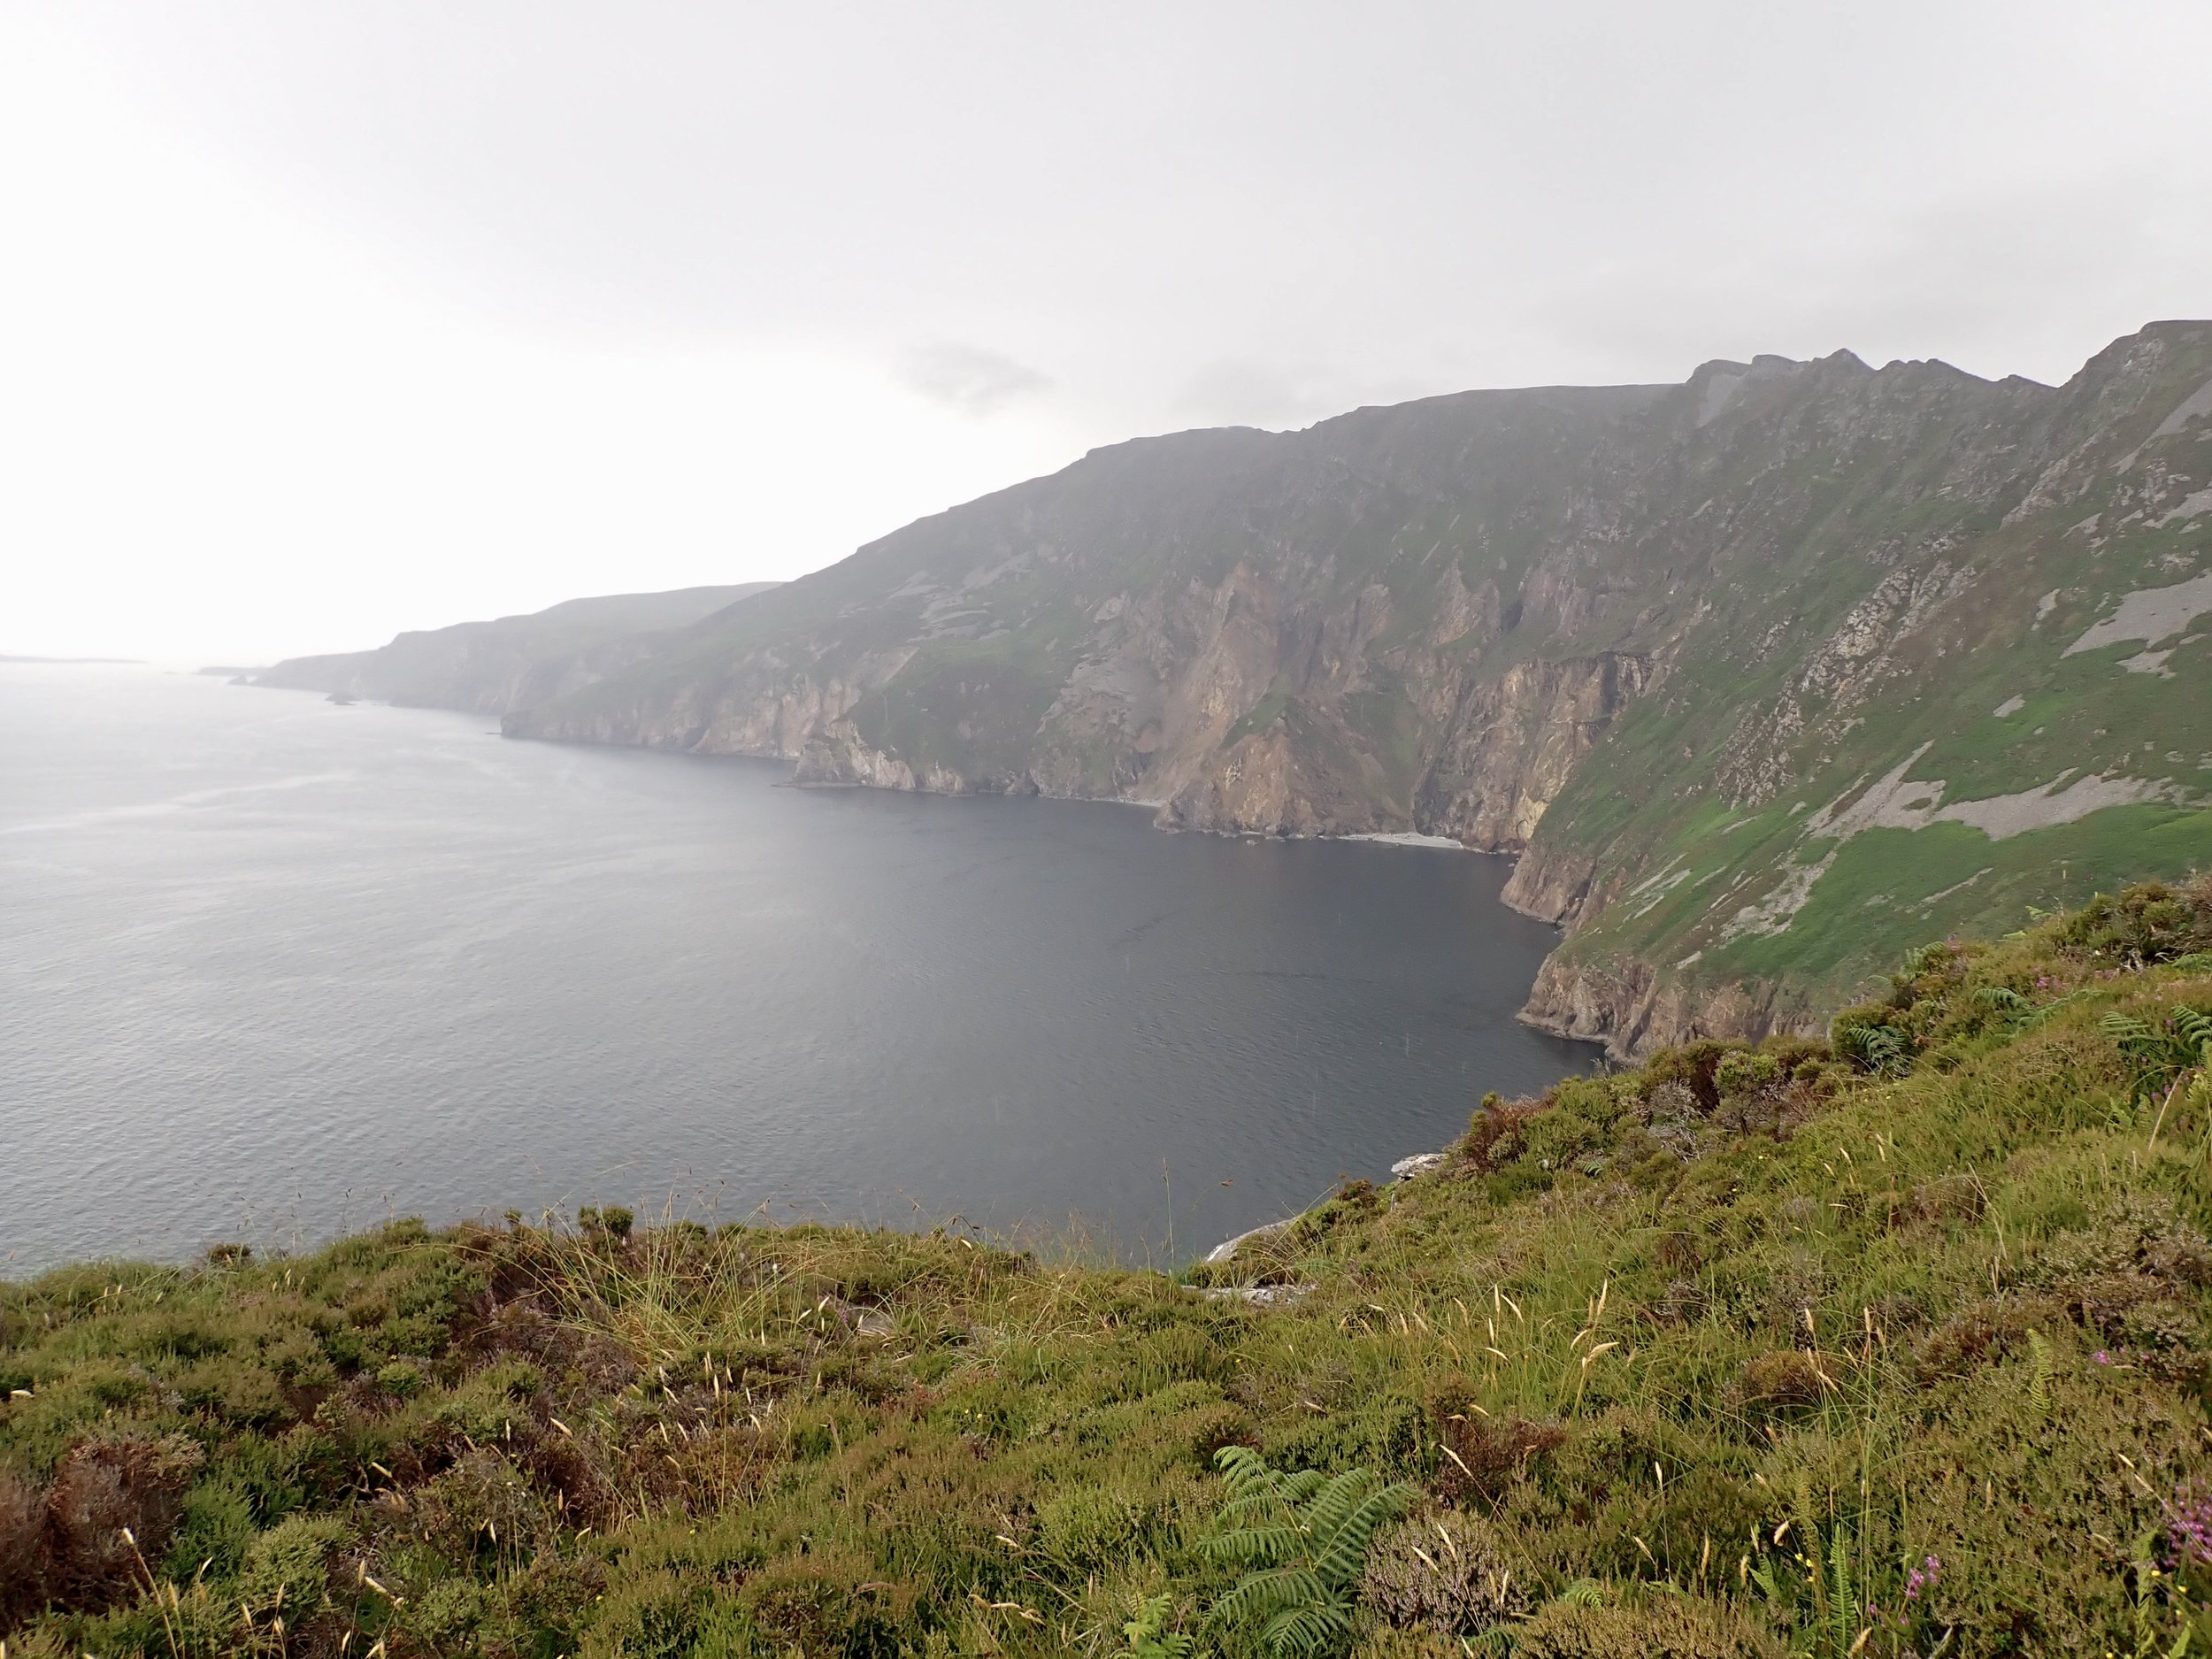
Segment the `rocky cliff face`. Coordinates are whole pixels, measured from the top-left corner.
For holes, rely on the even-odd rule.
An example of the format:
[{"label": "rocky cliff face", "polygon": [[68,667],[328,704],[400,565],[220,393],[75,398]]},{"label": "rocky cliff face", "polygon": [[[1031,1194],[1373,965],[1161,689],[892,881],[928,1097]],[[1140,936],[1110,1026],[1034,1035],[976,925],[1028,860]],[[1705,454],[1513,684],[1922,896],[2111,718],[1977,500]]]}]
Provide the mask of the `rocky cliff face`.
[{"label": "rocky cliff face", "polygon": [[1454,835],[1467,845],[1494,850],[1525,849],[1549,805],[1594,746],[1652,680],[1652,658],[1632,652],[1602,651],[1558,661],[1515,663],[1494,679],[1470,683],[1417,798],[1416,819],[1424,830]]},{"label": "rocky cliff face", "polygon": [[1707,1038],[1754,1041],[1778,1033],[1818,1033],[1825,1024],[1799,989],[1779,981],[1713,985],[1663,977],[1648,962],[1632,956],[1616,956],[1596,963],[1571,961],[1556,953],[1545,962],[1519,1018],[1526,1024],[1559,1036],[1602,1043],[1609,1059],[1629,1062],[1661,1048]]},{"label": "rocky cliff face", "polygon": [[1590,855],[1562,848],[1541,839],[1515,861],[1514,868],[1500,895],[1509,906],[1538,919],[1571,929],[1583,917],[1586,906],[1593,911],[1603,908],[1602,897],[1592,904],[1591,887],[1597,871],[1597,860]]},{"label": "rocky cliff face", "polygon": [[2212,325],[2162,324],[2115,344],[2064,388],[1980,380],[1934,362],[1870,367],[1853,357],[1709,364],[1682,386],[1475,393],[1351,414],[1302,432],[1202,431],[1101,449],[1066,470],[910,526],[835,565],[671,636],[638,662],[510,715],[511,733],[789,757],[807,780],[1143,800],[1171,827],[1294,835],[1416,830],[1521,856],[1509,899],[1573,931],[1531,998],[1531,1019],[1632,1052],[1705,1031],[1740,1035],[1816,1018],[1932,927],[2004,926],[2059,889],[2212,857],[2212,700],[2199,696],[2212,602]]}]

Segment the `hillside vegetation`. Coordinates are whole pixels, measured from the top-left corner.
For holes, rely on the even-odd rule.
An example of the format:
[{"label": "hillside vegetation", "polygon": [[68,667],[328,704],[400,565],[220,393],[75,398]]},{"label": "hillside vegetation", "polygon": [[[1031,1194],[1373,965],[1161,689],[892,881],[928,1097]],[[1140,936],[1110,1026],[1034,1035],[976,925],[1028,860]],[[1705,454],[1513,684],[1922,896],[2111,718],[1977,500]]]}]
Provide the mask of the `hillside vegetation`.
[{"label": "hillside vegetation", "polygon": [[0,1289],[0,1620],[9,1655],[867,1655],[1337,1653],[1384,1655],[2183,1654],[2212,1644],[2212,1436],[2206,1396],[2212,1325],[2212,882],[2141,887],[1997,943],[1930,944],[1824,1040],[1696,1044],[1519,1102],[1487,1102],[1440,1168],[1382,1191],[1357,1186],[1225,1263],[1171,1276],[1018,1255],[955,1234],[635,1224],[622,1211],[437,1233],[404,1222],[294,1261],[225,1251],[196,1269],[89,1265]]}]

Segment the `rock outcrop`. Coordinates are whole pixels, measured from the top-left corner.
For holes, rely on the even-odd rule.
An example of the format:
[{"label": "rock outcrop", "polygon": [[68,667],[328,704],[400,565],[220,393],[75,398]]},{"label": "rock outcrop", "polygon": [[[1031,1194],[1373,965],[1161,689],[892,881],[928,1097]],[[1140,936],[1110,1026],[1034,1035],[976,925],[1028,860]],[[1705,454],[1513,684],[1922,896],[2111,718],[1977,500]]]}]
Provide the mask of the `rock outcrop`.
[{"label": "rock outcrop", "polygon": [[1509,907],[1538,919],[1570,928],[1580,919],[1589,898],[1597,864],[1593,856],[1540,842],[1518,857],[1500,896]]},{"label": "rock outcrop", "polygon": [[1606,651],[1558,661],[1515,663],[1496,677],[1471,683],[1416,802],[1416,819],[1425,832],[1451,834],[1469,846],[1494,852],[1526,848],[1543,816],[1593,746],[1651,680],[1651,658],[1633,653]]},{"label": "rock outcrop", "polygon": [[1544,963],[1519,1018],[1527,1025],[1561,1037],[1603,1043],[1609,1059],[1629,1062],[1659,1048],[1705,1038],[1755,1041],[1770,1034],[1787,1032],[1814,1033],[1824,1027],[1813,1010],[1779,983],[1709,985],[1663,977],[1647,963],[1635,956],[1614,956],[1599,964],[1583,964],[1555,953]]}]

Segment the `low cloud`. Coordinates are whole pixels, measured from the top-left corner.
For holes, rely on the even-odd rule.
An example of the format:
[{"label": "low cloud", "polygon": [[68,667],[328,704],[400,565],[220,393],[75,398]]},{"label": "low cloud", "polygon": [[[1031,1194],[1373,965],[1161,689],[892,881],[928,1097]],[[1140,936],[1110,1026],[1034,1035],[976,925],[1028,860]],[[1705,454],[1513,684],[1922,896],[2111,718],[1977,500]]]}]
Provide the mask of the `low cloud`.
[{"label": "low cloud", "polygon": [[909,354],[898,369],[901,383],[918,395],[976,418],[987,417],[1020,399],[1042,393],[1054,384],[1048,376],[1006,355],[983,348],[948,343],[921,349]]}]

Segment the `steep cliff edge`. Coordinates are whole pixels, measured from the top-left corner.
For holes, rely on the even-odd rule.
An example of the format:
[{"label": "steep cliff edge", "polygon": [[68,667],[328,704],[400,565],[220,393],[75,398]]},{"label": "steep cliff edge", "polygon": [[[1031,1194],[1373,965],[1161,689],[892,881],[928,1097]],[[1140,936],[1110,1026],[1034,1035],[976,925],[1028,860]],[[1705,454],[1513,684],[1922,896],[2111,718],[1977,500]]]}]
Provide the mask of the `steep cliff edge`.
[{"label": "steep cliff edge", "polygon": [[1418,831],[1522,856],[1508,898],[1572,930],[1532,998],[1529,1018],[1633,1052],[1701,1032],[1743,1035],[1816,1018],[1931,929],[2002,928],[2093,883],[2212,862],[2212,700],[2202,695],[2212,603],[2212,324],[2163,323],[2114,344],[2062,388],[1976,379],[1937,362],[1870,366],[1853,357],[1709,364],[1681,386],[1479,392],[1356,412],[1298,433],[1211,430],[1133,442],[900,530],[834,565],[669,637],[641,662],[510,715],[511,734],[789,757],[810,780],[1143,800],[1168,826],[1289,835]]},{"label": "steep cliff edge", "polygon": [[1594,963],[1576,961],[1556,951],[1543,964],[1519,1018],[1555,1035],[1603,1043],[1609,1058],[1625,1064],[1662,1048],[1705,1038],[1753,1041],[1776,1033],[1821,1033],[1822,1014],[1801,988],[1780,980],[1713,984],[1663,975],[1643,958],[1618,954]]}]

